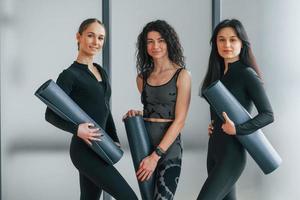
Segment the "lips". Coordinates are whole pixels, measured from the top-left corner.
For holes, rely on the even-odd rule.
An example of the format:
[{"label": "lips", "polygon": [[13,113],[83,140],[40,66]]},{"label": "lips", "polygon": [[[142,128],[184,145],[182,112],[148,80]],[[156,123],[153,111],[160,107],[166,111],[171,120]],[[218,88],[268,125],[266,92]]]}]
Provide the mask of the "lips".
[{"label": "lips", "polygon": [[100,48],[97,47],[91,47],[89,48],[96,51]]}]

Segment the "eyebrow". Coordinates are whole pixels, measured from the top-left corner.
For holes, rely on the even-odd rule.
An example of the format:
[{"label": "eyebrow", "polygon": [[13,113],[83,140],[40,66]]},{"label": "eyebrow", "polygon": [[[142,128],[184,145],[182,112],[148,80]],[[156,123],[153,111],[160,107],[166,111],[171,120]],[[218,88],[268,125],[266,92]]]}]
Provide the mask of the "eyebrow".
[{"label": "eyebrow", "polygon": [[[86,34],[91,34],[96,35],[94,32],[89,32]],[[100,34],[99,36],[104,36],[104,34]]]},{"label": "eyebrow", "polygon": [[156,39],[151,38],[147,38],[147,40],[158,40],[163,39],[165,38],[160,37]]},{"label": "eyebrow", "polygon": [[[226,36],[219,35],[221,36],[216,36],[219,38],[224,38]],[[230,38],[234,38],[232,37],[237,38],[238,38],[238,36],[230,36]]]}]

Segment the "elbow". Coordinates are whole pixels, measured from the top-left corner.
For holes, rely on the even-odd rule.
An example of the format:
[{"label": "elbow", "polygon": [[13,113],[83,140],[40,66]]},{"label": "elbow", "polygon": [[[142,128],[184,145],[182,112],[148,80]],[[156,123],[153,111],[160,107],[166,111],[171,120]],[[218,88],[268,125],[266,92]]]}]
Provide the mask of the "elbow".
[{"label": "elbow", "polygon": [[45,115],[45,119],[48,123],[50,119],[49,115],[48,110],[46,110]]},{"label": "elbow", "polygon": [[268,124],[275,122],[274,121],[274,116],[273,111],[270,111],[266,113],[267,123]]},{"label": "elbow", "polygon": [[45,120],[50,123],[53,124],[53,119],[51,111],[52,113],[52,111],[48,109],[50,108],[47,108],[45,114]]},{"label": "elbow", "polygon": [[185,124],[185,120],[175,120],[174,122],[180,131],[184,128]]}]

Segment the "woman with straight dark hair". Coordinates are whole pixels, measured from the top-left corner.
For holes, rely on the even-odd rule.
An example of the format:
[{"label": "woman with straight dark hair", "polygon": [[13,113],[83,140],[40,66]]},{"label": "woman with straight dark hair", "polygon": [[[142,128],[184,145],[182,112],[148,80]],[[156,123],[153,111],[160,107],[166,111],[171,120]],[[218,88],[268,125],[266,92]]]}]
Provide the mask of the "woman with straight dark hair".
[{"label": "woman with straight dark hair", "polygon": [[250,134],[274,121],[272,109],[262,83],[261,75],[252,52],[250,44],[245,30],[241,22],[235,19],[226,19],[218,24],[214,30],[211,40],[211,51],[209,61],[208,69],[202,85],[202,91],[215,81],[220,80],[225,86],[249,113],[254,104],[258,112],[255,117],[241,124],[234,124],[224,111],[223,114],[224,119],[220,119],[214,111],[210,108],[211,116],[211,122],[208,127],[209,137],[207,160],[207,165],[208,177],[203,186],[197,199],[200,200],[236,200],[235,184],[243,171],[246,163],[246,151],[234,135],[243,135]]},{"label": "woman with straight dark hair", "polygon": [[137,174],[139,181],[143,181],[148,180],[153,174],[155,181],[154,200],[172,200],[175,194],[181,170],[182,152],[182,145],[180,133],[184,126],[189,106],[191,93],[191,78],[189,73],[185,68],[184,58],[181,45],[178,37],[175,31],[166,21],[161,20],[157,20],[148,23],[139,34],[137,44],[137,70],[138,74],[136,79],[138,89],[141,94],[141,99],[144,106],[143,112],[135,110],[128,111],[126,115],[131,117],[139,114],[144,116],[145,124],[152,146],[152,153],[141,161]]},{"label": "woman with straight dark hair", "polygon": [[[120,146],[114,123],[109,106],[109,101],[111,94],[111,90],[108,77],[105,71],[100,65],[93,63],[94,57],[102,48],[105,40],[105,29],[103,24],[97,19],[92,18],[83,21],[79,28],[78,32],[76,36],[78,45],[78,53],[77,58],[70,67],[64,70],[59,76],[56,83],[99,125],[103,128],[117,145]],[[96,140],[101,140],[101,134],[98,129],[93,128],[94,124],[88,123],[83,123],[78,126],[61,118],[48,108],[47,108],[45,117],[48,122],[61,129],[69,132],[73,134],[70,149],[70,156],[74,166],[78,169],[80,182],[81,200],[99,200],[102,190],[104,190],[118,200],[133,200],[137,199],[135,193],[114,166],[108,164],[97,155],[88,145],[92,145],[91,141]]]}]

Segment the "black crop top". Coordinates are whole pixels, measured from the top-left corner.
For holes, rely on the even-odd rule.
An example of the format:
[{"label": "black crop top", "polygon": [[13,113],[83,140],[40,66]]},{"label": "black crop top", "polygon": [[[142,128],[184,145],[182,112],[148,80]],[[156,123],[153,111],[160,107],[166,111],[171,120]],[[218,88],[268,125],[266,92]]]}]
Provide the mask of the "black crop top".
[{"label": "black crop top", "polygon": [[178,76],[180,72],[183,68],[179,68],[168,82],[162,85],[156,86],[149,85],[147,82],[147,77],[143,78],[143,90],[141,96],[141,100],[144,106],[143,111],[143,117],[146,118],[154,118],[171,119],[175,119],[175,109],[177,94],[177,87],[176,85]]},{"label": "black crop top", "polygon": [[[258,113],[254,118],[247,121],[241,124],[236,124],[236,131],[238,135],[244,135],[249,134],[265,126],[270,123],[274,120],[272,108],[266,94],[261,80],[256,73],[251,67],[247,66],[240,61],[237,61],[228,65],[228,70],[225,75],[222,76],[220,80],[225,86],[241,104],[249,113],[252,109],[254,104],[257,109]],[[211,118],[215,121],[214,126],[214,131],[222,131],[221,127],[223,122],[220,118],[218,118],[216,113],[211,109]]]},{"label": "black crop top", "polygon": [[[96,123],[104,129],[115,142],[119,142],[115,126],[108,103],[111,95],[111,90],[107,75],[103,69],[98,65],[94,63],[100,74],[101,74],[102,80],[100,83],[92,73],[91,73],[86,65],[79,63],[75,61],[72,65],[61,73],[57,79],[57,83],[64,91],[68,95],[78,104],[80,108],[84,110]],[[61,129],[69,132],[76,135],[77,133],[78,126],[70,122],[63,119],[56,114],[51,110],[48,107],[46,111],[45,117],[48,122]]]}]

